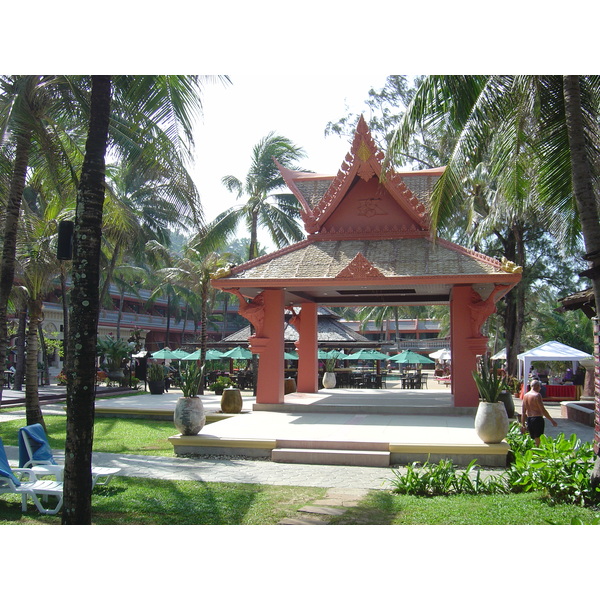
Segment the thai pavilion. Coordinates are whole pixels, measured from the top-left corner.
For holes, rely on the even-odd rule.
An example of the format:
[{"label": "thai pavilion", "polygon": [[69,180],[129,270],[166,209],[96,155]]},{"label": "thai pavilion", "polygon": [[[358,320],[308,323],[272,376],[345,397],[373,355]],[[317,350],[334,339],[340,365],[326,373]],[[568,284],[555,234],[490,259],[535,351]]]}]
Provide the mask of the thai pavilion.
[{"label": "thai pavilion", "polygon": [[451,390],[455,407],[470,407],[478,404],[478,394],[471,372],[476,369],[477,356],[487,352],[487,339],[481,331],[486,319],[495,312],[497,301],[521,280],[520,270],[509,263],[486,256],[433,236],[429,224],[428,199],[444,168],[402,172],[383,171],[384,156],[374,143],[365,121],[361,117],[350,150],[336,176],[294,171],[278,166],[285,181],[298,200],[307,236],[305,240],[240,265],[212,281],[214,287],[235,293],[240,299],[240,313],[253,325],[255,333],[248,339],[251,350],[260,356],[256,403],[261,404],[279,404],[284,402],[284,312],[289,309],[295,313],[293,323],[300,336],[296,344],[299,357],[297,393],[316,393],[318,388],[317,319],[319,306],[428,305],[449,305],[451,325],[452,379]]}]

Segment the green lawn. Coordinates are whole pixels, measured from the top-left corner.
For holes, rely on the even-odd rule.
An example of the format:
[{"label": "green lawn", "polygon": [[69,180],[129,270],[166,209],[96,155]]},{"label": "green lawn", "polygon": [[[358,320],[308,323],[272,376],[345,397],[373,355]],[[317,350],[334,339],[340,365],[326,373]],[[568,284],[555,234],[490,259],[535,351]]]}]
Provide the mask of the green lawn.
[{"label": "green lawn", "polygon": [[[287,517],[296,517],[298,509],[325,496],[325,488],[158,480],[124,477],[117,477],[109,487],[96,487],[93,493],[93,524],[129,525],[272,525]],[[357,507],[349,509],[344,515],[328,519],[332,525],[529,525],[570,524],[573,518],[578,518],[585,524],[591,524],[597,512],[593,510],[570,505],[550,506],[537,494],[517,494],[497,496],[455,496],[428,498],[394,495],[384,491],[372,491]],[[15,495],[2,495],[0,499],[0,524],[60,524],[60,516],[39,515],[30,501],[28,512],[23,515],[20,510],[20,498]]]},{"label": "green lawn", "polygon": [[[162,421],[137,419],[95,418],[93,451],[97,452],[120,453],[161,456],[173,456],[173,447],[167,438],[178,433],[171,421]],[[64,450],[66,434],[66,416],[51,416],[44,416],[47,429],[47,434],[51,447],[55,450]],[[0,427],[0,435],[5,445],[18,445],[17,433],[19,429],[27,424],[24,418],[15,421],[1,422]]]},{"label": "green lawn", "polygon": [[[116,477],[109,487],[96,487],[93,494],[93,523],[98,524],[210,524],[275,524],[284,518],[296,516],[297,509],[325,496],[324,488],[158,480],[124,477]],[[384,491],[372,491],[358,506],[350,509],[344,515],[329,519],[330,524],[481,525],[497,525],[570,524],[574,518],[591,524],[599,512],[592,509],[569,505],[550,506],[540,494],[476,495],[459,495],[428,498],[392,494]],[[94,451],[102,452],[173,456],[173,449],[167,438],[177,432],[172,423],[150,420],[99,418],[95,422]],[[0,524],[59,524],[61,517],[40,515],[31,504],[28,513],[21,515],[19,497],[15,495],[0,495]],[[46,416],[46,422],[51,446],[58,451],[64,449],[66,416]],[[0,433],[5,445],[17,445],[17,430],[26,423],[22,420],[0,423]]]}]

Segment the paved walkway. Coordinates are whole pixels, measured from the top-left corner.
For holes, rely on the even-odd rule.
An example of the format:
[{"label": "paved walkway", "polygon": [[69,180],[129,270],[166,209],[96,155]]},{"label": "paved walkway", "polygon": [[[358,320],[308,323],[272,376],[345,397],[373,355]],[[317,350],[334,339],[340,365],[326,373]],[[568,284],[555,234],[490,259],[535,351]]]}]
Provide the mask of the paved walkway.
[{"label": "paved walkway", "polygon": [[[174,457],[156,457],[120,454],[94,453],[94,465],[120,467],[124,476],[216,482],[249,483],[355,489],[382,489],[388,487],[392,472],[390,468],[275,463],[267,460],[252,460],[232,457],[184,458]],[[547,423],[546,433],[553,436],[561,432],[568,436],[573,432],[584,441],[593,441],[593,429],[560,417],[560,404],[548,404],[547,408],[559,424],[556,428]],[[1,421],[24,417],[24,411],[0,411],[0,436],[1,438]],[[42,408],[45,414],[64,414],[64,405],[47,404]],[[6,446],[7,454],[10,461],[16,464],[18,457],[17,446]],[[153,403],[157,398],[148,395],[136,397],[136,403]],[[162,402],[171,402],[173,393],[163,397]],[[62,459],[61,453],[57,453],[57,459]],[[521,407],[517,400],[517,411]]]}]

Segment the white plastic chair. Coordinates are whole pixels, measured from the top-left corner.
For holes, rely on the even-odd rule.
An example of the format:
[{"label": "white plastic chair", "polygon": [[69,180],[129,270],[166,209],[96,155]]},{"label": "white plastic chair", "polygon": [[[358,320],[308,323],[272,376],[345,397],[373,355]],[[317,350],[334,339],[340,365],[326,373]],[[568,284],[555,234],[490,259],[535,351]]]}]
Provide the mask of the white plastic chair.
[{"label": "white plastic chair", "polygon": [[[38,480],[35,473],[32,469],[22,468],[12,469],[8,462],[2,441],[0,438],[0,494],[12,493],[21,495],[21,504],[22,512],[27,512],[27,499],[31,498],[34,504],[41,514],[55,515],[61,510],[63,503],[63,482],[48,480]],[[48,496],[52,496],[56,498],[56,504],[53,508],[43,505],[41,497],[47,498]]]}]

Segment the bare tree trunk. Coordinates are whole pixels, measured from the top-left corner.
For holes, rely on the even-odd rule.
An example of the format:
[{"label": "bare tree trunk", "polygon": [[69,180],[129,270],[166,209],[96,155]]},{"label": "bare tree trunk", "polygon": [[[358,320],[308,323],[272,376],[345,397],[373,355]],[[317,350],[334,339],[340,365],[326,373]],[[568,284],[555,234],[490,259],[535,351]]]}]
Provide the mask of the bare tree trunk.
[{"label": "bare tree trunk", "polygon": [[42,363],[43,377],[44,385],[50,385],[49,374],[48,356],[47,347],[45,336],[42,325],[43,314],[38,324],[38,332],[39,348],[41,352],[42,356]]},{"label": "bare tree trunk", "polygon": [[[586,140],[584,124],[584,118],[581,101],[580,76],[571,76],[563,77],[563,89],[565,101],[565,115],[567,127],[571,160],[572,179],[573,191],[580,219],[586,251],[586,257],[591,264],[592,268],[590,275],[595,295],[596,309],[596,315],[600,316],[600,224],[598,206],[594,191],[589,158],[586,149]],[[596,391],[595,436],[594,448],[597,456],[591,478],[593,485],[600,485],[600,399]],[[596,382],[596,390],[598,389],[598,382]]]},{"label": "bare tree trunk", "polygon": [[12,289],[15,269],[16,243],[23,191],[25,186],[31,141],[31,131],[26,129],[16,136],[16,144],[14,164],[10,182],[9,194],[5,209],[5,218],[2,255],[0,265],[0,407],[2,398],[2,392],[4,384],[4,366],[6,362],[8,350],[8,325],[7,314],[8,300]]},{"label": "bare tree trunk", "polygon": [[42,299],[33,299],[28,302],[29,314],[29,322],[27,330],[26,375],[25,390],[25,397],[27,425],[39,423],[46,429],[45,424],[39,402],[38,379],[38,328],[42,319]]},{"label": "bare tree trunk", "polygon": [[26,337],[27,315],[27,305],[25,304],[19,311],[19,315],[18,328],[16,340],[16,362],[14,378],[14,389],[20,391],[22,390],[25,376],[25,353]]},{"label": "bare tree trunk", "polygon": [[66,282],[66,270],[64,265],[64,261],[60,261],[60,278],[62,299],[63,317],[63,366],[66,372],[67,358],[67,342],[69,338],[68,292]]},{"label": "bare tree trunk", "polygon": [[111,76],[92,76],[91,110],[85,154],[78,190],[73,250],[73,286],[71,294],[71,333],[69,340],[67,382],[67,431],[65,453],[63,524],[91,524],[91,468],[94,416],[97,331],[99,312],[99,271],[103,207],[105,192],[105,157],[107,145],[111,98]]}]

